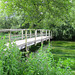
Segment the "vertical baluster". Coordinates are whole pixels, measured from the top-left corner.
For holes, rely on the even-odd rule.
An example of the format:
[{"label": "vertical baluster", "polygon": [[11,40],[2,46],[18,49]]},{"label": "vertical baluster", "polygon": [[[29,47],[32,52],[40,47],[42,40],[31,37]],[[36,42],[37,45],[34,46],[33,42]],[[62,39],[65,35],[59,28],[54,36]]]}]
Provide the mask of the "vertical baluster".
[{"label": "vertical baluster", "polygon": [[40,30],[41,34],[41,44],[43,44],[43,30]]},{"label": "vertical baluster", "polygon": [[40,30],[41,34],[41,51],[43,47],[43,30]]},{"label": "vertical baluster", "polygon": [[36,38],[37,36],[37,29],[36,31]]},{"label": "vertical baluster", "polygon": [[52,30],[51,32],[51,40],[52,38]]},{"label": "vertical baluster", "polygon": [[25,43],[26,53],[28,51],[27,46],[27,30],[25,30]]},{"label": "vertical baluster", "polygon": [[37,34],[37,30],[35,30],[35,44],[36,46],[36,42]]},{"label": "vertical baluster", "polygon": [[47,29],[46,31],[46,42],[47,40]]},{"label": "vertical baluster", "polygon": [[23,39],[23,29],[22,31],[22,41]]},{"label": "vertical baluster", "polygon": [[46,37],[47,35],[47,29],[46,31]]},{"label": "vertical baluster", "polygon": [[49,42],[50,40],[50,29],[49,31]]},{"label": "vertical baluster", "polygon": [[9,41],[11,41],[11,31],[9,31]]},{"label": "vertical baluster", "polygon": [[32,35],[31,29],[30,32],[30,39]]}]

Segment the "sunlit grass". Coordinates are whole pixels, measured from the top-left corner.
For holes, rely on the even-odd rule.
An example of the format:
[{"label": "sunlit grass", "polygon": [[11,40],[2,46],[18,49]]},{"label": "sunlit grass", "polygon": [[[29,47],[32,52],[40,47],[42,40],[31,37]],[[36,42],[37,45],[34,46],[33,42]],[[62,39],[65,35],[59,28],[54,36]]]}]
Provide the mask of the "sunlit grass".
[{"label": "sunlit grass", "polygon": [[[75,42],[63,41],[52,41],[51,44],[52,47],[51,52],[53,53],[54,57],[54,59],[58,61],[59,58],[62,58],[64,60],[68,58],[69,58],[74,61],[73,62],[75,62],[75,60]],[[74,65],[71,66],[71,67],[74,71],[75,73],[75,67],[75,63],[74,64]]]},{"label": "sunlit grass", "polygon": [[52,41],[52,46],[55,47],[60,47],[64,48],[73,49],[75,50],[75,42],[63,41]]},{"label": "sunlit grass", "polygon": [[[51,52],[55,55],[56,55],[56,58],[58,53],[60,56],[66,57],[65,56],[75,58],[75,42],[62,41],[53,41],[51,42],[52,48]],[[73,56],[74,57],[72,57],[72,56]],[[60,57],[59,56],[59,58],[60,58]]]},{"label": "sunlit grass", "polygon": [[[64,60],[67,60],[65,59],[70,58],[74,64],[72,65],[71,66],[72,69],[75,74],[75,42],[69,41],[51,41],[51,51],[53,54],[54,58],[56,61],[57,63],[59,59],[60,58]],[[43,50],[47,50],[45,49],[49,46],[47,45],[43,47]]]}]

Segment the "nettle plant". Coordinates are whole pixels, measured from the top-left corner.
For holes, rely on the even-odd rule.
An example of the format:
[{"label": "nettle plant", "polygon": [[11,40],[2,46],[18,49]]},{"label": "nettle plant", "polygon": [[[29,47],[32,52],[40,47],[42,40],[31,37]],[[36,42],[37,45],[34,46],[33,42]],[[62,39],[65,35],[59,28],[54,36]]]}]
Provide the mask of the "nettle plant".
[{"label": "nettle plant", "polygon": [[47,50],[43,50],[43,44],[40,49],[40,51],[39,49],[37,53],[30,53],[29,57],[27,59],[25,58],[26,57],[22,58],[22,54],[18,48],[16,47],[15,42],[12,46],[10,42],[9,47],[6,46],[5,43],[6,45],[5,39],[0,39],[0,75],[73,75],[71,72],[71,70],[69,66],[70,66],[70,59],[68,59],[64,61],[63,62],[60,58],[58,62],[59,63],[56,63],[53,57],[53,54],[49,51],[51,50],[50,46],[50,42],[49,45],[49,46]]},{"label": "nettle plant", "polygon": [[[21,61],[21,55],[20,50],[16,47],[15,42],[12,46],[10,42],[9,43],[9,47],[6,46],[5,44],[6,44],[5,40],[5,36],[3,39],[0,39],[0,75],[18,75],[21,71],[22,73],[21,68],[22,64],[20,64],[24,62]],[[0,38],[1,38],[1,37],[0,36]]]},{"label": "nettle plant", "polygon": [[28,59],[26,63],[26,67],[28,68],[25,68],[25,70],[24,75],[73,75],[69,66],[71,65],[69,65],[70,63],[70,59],[67,59],[65,64],[65,61],[64,61],[60,59],[59,59],[58,63],[56,63],[53,57],[53,54],[49,51],[51,50],[48,46],[48,49],[44,51],[43,51],[41,47],[41,51],[40,49],[35,55],[35,53],[31,53],[29,58]]}]

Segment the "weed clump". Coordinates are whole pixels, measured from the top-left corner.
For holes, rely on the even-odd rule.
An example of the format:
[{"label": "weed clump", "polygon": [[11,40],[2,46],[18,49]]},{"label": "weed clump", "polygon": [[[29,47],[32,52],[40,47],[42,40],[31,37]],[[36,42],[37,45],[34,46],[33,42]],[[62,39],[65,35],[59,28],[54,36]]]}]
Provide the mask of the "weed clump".
[{"label": "weed clump", "polygon": [[[30,53],[29,58],[23,57],[25,58],[22,58],[22,54],[18,48],[17,48],[15,44],[13,44],[13,47],[10,42],[9,47],[5,46],[5,39],[2,40],[0,40],[0,75],[73,75],[71,71],[71,68],[69,66],[70,59],[68,59],[67,58],[66,63],[60,59],[59,59],[58,63],[56,63],[53,57],[53,54],[49,51],[52,49],[48,47],[48,49],[46,50],[42,50],[42,48],[41,46],[41,50],[40,50],[36,53]],[[49,45],[50,47],[50,44]]]}]

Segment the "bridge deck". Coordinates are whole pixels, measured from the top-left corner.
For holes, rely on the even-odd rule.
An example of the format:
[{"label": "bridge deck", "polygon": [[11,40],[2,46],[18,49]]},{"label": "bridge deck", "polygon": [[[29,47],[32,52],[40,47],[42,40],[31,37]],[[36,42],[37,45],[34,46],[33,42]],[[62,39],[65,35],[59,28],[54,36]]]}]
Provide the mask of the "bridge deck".
[{"label": "bridge deck", "polygon": [[[44,41],[48,40],[50,37],[48,36],[42,36],[42,38],[40,37],[36,37],[36,41],[35,42],[35,38],[28,38],[27,41],[27,47],[41,42],[41,40]],[[26,48],[25,47],[25,43],[26,45],[25,40],[24,38],[24,40],[20,40],[13,42],[11,42],[11,44],[15,43],[19,48],[20,49]],[[9,43],[5,44],[8,46],[9,46]]]}]

